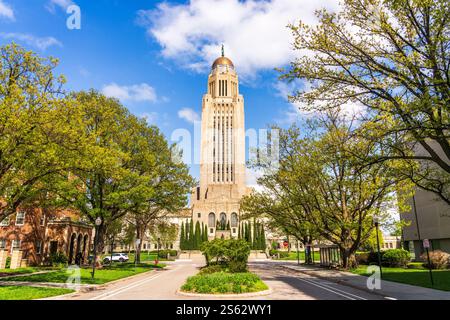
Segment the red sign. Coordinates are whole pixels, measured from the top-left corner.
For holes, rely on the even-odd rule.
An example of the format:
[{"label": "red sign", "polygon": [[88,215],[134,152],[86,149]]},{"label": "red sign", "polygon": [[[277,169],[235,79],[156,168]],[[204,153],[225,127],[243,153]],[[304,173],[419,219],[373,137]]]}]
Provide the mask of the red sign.
[{"label": "red sign", "polygon": [[283,243],[284,247],[288,247],[289,245],[288,241],[284,241]]}]

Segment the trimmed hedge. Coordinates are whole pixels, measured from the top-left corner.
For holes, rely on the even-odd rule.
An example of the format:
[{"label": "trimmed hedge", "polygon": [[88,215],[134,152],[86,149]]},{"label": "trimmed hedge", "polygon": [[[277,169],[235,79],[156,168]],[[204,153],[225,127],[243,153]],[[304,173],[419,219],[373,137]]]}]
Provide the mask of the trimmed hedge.
[{"label": "trimmed hedge", "polygon": [[269,249],[269,254],[270,256],[274,256],[278,257],[278,253],[280,258],[285,258],[289,257],[289,252],[285,251],[283,251],[271,249],[270,251]]}]

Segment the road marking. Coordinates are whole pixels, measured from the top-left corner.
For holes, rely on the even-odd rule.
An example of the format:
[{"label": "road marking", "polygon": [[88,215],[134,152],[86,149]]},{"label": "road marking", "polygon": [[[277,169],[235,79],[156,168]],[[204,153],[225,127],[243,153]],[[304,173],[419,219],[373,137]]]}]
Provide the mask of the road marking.
[{"label": "road marking", "polygon": [[300,278],[295,278],[297,279],[320,288],[333,293],[340,296],[344,297],[350,300],[358,300],[356,299],[366,300],[365,298],[351,294],[345,291],[341,290],[331,287],[331,289],[325,285],[316,283],[313,281]]},{"label": "road marking", "polygon": [[391,300],[398,300],[395,298],[386,296],[387,297],[383,297],[386,299]]},{"label": "road marking", "polygon": [[102,294],[94,297],[88,300],[103,300],[107,299],[134,288],[143,284],[151,281],[165,274],[171,273],[172,272],[177,270],[182,266],[179,266],[169,271],[154,275],[153,276],[137,282],[134,282],[124,287],[119,288]]}]

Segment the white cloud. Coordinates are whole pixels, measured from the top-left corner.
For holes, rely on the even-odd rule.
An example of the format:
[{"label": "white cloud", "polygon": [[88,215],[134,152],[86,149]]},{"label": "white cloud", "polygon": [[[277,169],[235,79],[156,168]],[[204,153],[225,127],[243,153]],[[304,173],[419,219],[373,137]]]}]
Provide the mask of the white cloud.
[{"label": "white cloud", "polygon": [[49,12],[54,13],[55,13],[56,9],[56,5],[65,11],[70,5],[74,4],[74,2],[70,0],[50,0],[45,6],[45,7]]},{"label": "white cloud", "polygon": [[292,46],[293,39],[290,30],[286,27],[290,23],[296,23],[300,20],[306,23],[312,23],[316,21],[314,14],[315,10],[324,7],[333,10],[338,7],[338,0],[270,0],[266,1],[250,0],[191,0],[186,4],[172,4],[165,2],[159,4],[155,10],[141,10],[138,14],[138,22],[147,28],[148,34],[156,39],[162,48],[162,56],[175,61],[184,67],[201,72],[208,70],[212,62],[220,53],[220,44],[225,43],[226,55],[232,59],[241,75],[253,77],[259,70],[265,70],[284,65],[292,60],[295,55]]},{"label": "white cloud", "polygon": [[141,118],[145,119],[149,125],[155,125],[158,119],[158,113],[154,112],[146,112],[142,114],[141,113]]},{"label": "white cloud", "polygon": [[187,121],[191,123],[195,123],[195,122],[200,120],[200,118],[199,116],[193,109],[189,108],[184,108],[178,111],[178,117]]},{"label": "white cloud", "polygon": [[137,84],[129,86],[121,86],[115,83],[110,83],[112,84],[105,85],[102,90],[102,93],[107,96],[116,98],[124,102],[128,101],[141,102],[145,101],[152,102],[157,102],[157,97],[155,89],[149,85],[145,83]]},{"label": "white cloud", "polygon": [[0,33],[0,37],[4,39],[11,40],[17,40],[26,44],[30,46],[35,47],[43,51],[52,46],[57,46],[62,47],[62,43],[53,37],[37,37],[30,34],[16,33]]},{"label": "white cloud", "polygon": [[15,20],[15,17],[14,12],[11,6],[1,0],[0,1],[0,18],[2,18],[3,17],[13,21]]}]

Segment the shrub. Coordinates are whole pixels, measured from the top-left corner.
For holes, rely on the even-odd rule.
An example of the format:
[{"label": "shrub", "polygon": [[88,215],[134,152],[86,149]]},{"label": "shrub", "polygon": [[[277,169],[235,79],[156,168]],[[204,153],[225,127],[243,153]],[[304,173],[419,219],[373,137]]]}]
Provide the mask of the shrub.
[{"label": "shrub", "polygon": [[356,262],[359,266],[361,264],[365,265],[368,265],[369,263],[369,257],[370,253],[368,252],[357,252],[355,255]]},{"label": "shrub", "polygon": [[52,266],[66,265],[68,263],[68,259],[66,255],[61,252],[57,252],[50,255],[49,260]]},{"label": "shrub", "polygon": [[184,291],[202,293],[222,294],[227,293],[235,293],[254,292],[268,289],[267,286],[261,281],[257,275],[250,273],[236,273],[216,272],[211,274],[200,274],[188,278],[186,282],[181,289]]},{"label": "shrub", "polygon": [[[177,250],[172,250],[167,249],[163,250],[159,250],[159,254],[158,257],[161,258],[167,258],[167,256],[169,253],[171,257],[174,257],[178,255],[178,254]],[[152,254],[158,254],[158,250],[154,250],[149,252]]]},{"label": "shrub", "polygon": [[6,262],[5,268],[10,268],[11,261],[11,257],[7,257]]},{"label": "shrub", "polygon": [[201,247],[201,249],[206,258],[209,266],[211,261],[215,261],[217,263],[222,263],[229,267],[231,272],[245,272],[247,269],[247,264],[248,258],[250,251],[250,246],[245,240],[239,239],[215,239],[208,242],[204,242]]},{"label": "shrub", "polygon": [[403,249],[390,249],[385,251],[383,255],[382,260],[383,265],[390,267],[406,267],[407,265],[410,261],[410,252]]},{"label": "shrub", "polygon": [[224,271],[224,267],[222,265],[216,264],[214,265],[212,265],[204,267],[200,270],[200,274],[210,274],[212,273]]},{"label": "shrub", "polygon": [[[447,253],[440,250],[435,250],[430,252],[429,253],[430,261],[431,265],[431,269],[443,269],[447,268],[450,264],[450,254]],[[429,268],[427,254],[425,253],[421,255],[421,259],[425,261],[427,262],[423,265],[428,268]]]},{"label": "shrub", "polygon": [[270,257],[271,256],[276,256],[274,257],[278,258],[278,254],[280,258],[285,258],[289,257],[289,252],[285,251],[274,250],[273,249],[269,250],[269,252]]},{"label": "shrub", "polygon": [[[368,253],[367,262],[368,265],[374,264],[378,265],[378,252],[374,251]],[[380,257],[383,262],[383,259],[384,253],[387,251],[380,251]]]}]

